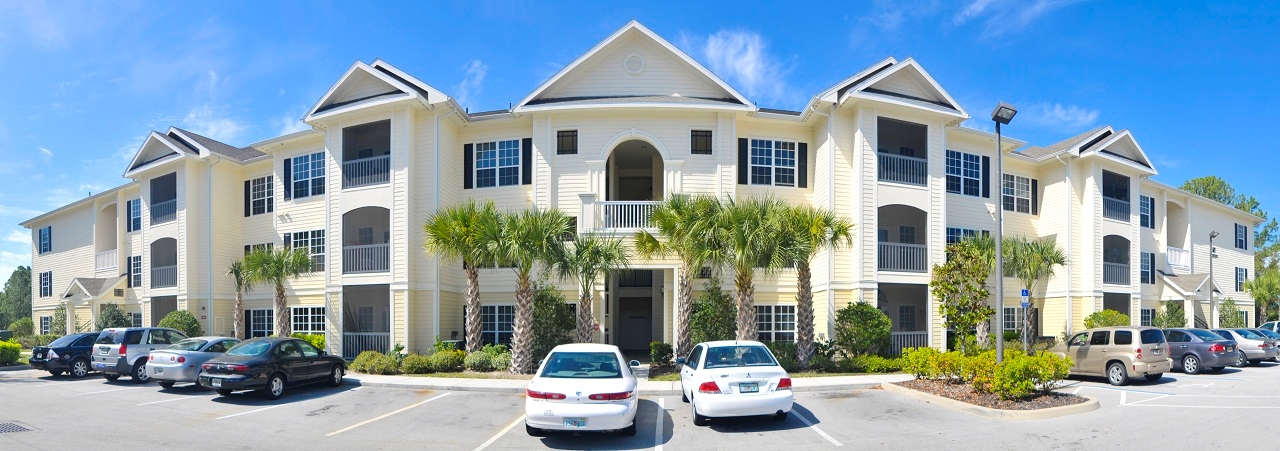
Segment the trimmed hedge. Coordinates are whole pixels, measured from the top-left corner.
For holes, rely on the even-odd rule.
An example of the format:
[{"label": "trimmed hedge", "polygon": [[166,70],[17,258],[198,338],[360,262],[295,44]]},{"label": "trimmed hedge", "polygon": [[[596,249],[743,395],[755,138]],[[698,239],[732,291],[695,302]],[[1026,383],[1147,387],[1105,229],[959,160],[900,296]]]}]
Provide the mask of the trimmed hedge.
[{"label": "trimmed hedge", "polygon": [[324,334],[294,332],[290,337],[301,339],[307,342],[320,350],[326,350],[326,340]]},{"label": "trimmed hedge", "polygon": [[931,348],[910,348],[903,351],[905,370],[920,379],[938,380],[950,383],[968,383],[976,393],[994,393],[1005,399],[1016,399],[1025,398],[1035,393],[1048,394],[1060,387],[1069,372],[1071,360],[1044,351],[1030,357],[1016,349],[1007,349],[1002,363],[995,364],[996,351],[988,351],[972,356],[966,356],[958,352],[942,353]]},{"label": "trimmed hedge", "polygon": [[202,336],[202,331],[199,322],[191,312],[186,310],[174,310],[166,315],[156,326],[159,327],[175,329],[190,337]]},{"label": "trimmed hedge", "polygon": [[0,341],[0,365],[11,365],[17,363],[21,355],[22,346],[14,340],[6,340],[4,341]]},{"label": "trimmed hedge", "polygon": [[432,372],[428,361],[428,357],[416,354],[405,355],[402,365],[402,372],[406,374],[428,374]]},{"label": "trimmed hedge", "polygon": [[399,372],[398,364],[395,360],[385,354],[374,351],[364,351],[357,356],[350,366],[351,371],[369,374],[377,374],[382,375],[395,374]]},{"label": "trimmed hedge", "polygon": [[650,343],[651,357],[651,365],[668,365],[672,363],[673,355],[673,349],[670,343],[655,341]]},{"label": "trimmed hedge", "polygon": [[468,354],[465,358],[464,365],[467,370],[479,372],[491,372],[496,370],[494,363],[494,356],[491,355],[482,351],[477,351]]},{"label": "trimmed hedge", "polygon": [[433,372],[457,372],[463,370],[466,357],[466,352],[458,350],[440,351],[427,356],[426,365]]}]

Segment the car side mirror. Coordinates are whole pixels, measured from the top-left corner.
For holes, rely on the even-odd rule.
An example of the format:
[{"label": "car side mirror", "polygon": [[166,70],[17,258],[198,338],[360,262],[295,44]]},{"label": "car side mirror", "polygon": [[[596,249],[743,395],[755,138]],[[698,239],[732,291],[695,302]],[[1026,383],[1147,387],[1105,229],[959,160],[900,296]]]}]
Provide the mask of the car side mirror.
[{"label": "car side mirror", "polygon": [[629,366],[632,367],[638,367],[640,366],[640,362],[637,360],[632,360],[629,362]]},{"label": "car side mirror", "polygon": [[326,351],[322,350],[318,350],[319,354],[320,355],[322,356],[327,355]]},{"label": "car side mirror", "polygon": [[685,358],[678,358],[674,361],[676,365],[687,365],[688,363],[687,359]]}]

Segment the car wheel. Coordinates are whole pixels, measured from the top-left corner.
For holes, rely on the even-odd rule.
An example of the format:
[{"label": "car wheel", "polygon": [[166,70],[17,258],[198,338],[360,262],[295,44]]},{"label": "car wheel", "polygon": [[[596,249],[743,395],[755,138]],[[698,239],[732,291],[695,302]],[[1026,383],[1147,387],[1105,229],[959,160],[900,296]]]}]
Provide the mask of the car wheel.
[{"label": "car wheel", "polygon": [[60,376],[65,373],[61,370],[50,370],[49,373],[53,376],[58,377],[56,376]]},{"label": "car wheel", "polygon": [[263,395],[272,400],[280,399],[283,395],[285,390],[285,380],[279,373],[271,376],[266,388],[262,390]]},{"label": "car wheel", "polygon": [[531,426],[526,423],[526,433],[530,436],[541,437],[546,435],[546,431],[541,429],[537,428]]},{"label": "car wheel", "polygon": [[1120,362],[1113,362],[1107,366],[1107,377],[1108,381],[1111,385],[1120,386],[1126,385],[1128,381],[1127,371],[1124,364]]},{"label": "car wheel", "polygon": [[217,392],[220,396],[227,396],[231,395],[233,391],[229,389],[218,389]]},{"label": "car wheel", "polygon": [[683,403],[688,403],[691,401],[690,400],[687,393],[684,389],[684,387],[682,383],[681,385],[681,399]]},{"label": "car wheel", "polygon": [[1183,358],[1182,362],[1182,366],[1185,374],[1189,374],[1192,375],[1200,373],[1201,369],[1199,366],[1199,361],[1197,357],[1193,355],[1188,355]]},{"label": "car wheel", "polygon": [[1236,367],[1243,368],[1248,365],[1248,361],[1246,355],[1243,351],[1238,351],[1238,359],[1235,365]]},{"label": "car wheel", "polygon": [[695,426],[707,426],[709,423],[709,418],[697,412],[696,403],[693,407],[693,411],[694,415],[693,422]]},{"label": "car wheel", "polygon": [[772,416],[772,419],[779,422],[784,421],[788,418],[789,414],[789,412],[781,412],[783,413],[779,413]]},{"label": "car wheel", "polygon": [[1258,366],[1261,362],[1262,361],[1258,359],[1248,360],[1249,365]]},{"label": "car wheel", "polygon": [[619,430],[619,435],[626,436],[634,436],[637,431],[637,425],[633,420],[632,424],[625,428]]},{"label": "car wheel", "polygon": [[70,374],[74,377],[78,378],[82,378],[86,376],[89,372],[89,365],[85,360],[81,359],[73,360],[70,366]]},{"label": "car wheel", "polygon": [[131,373],[132,378],[133,382],[141,384],[145,383],[150,381],[150,377],[146,369],[145,361],[141,361],[135,365]]},{"label": "car wheel", "polygon": [[332,368],[328,383],[329,386],[333,387],[337,387],[341,385],[344,371],[341,365],[336,365]]},{"label": "car wheel", "polygon": [[160,381],[159,384],[162,388],[167,389],[171,388],[175,385],[175,381]]},{"label": "car wheel", "polygon": [[120,378],[120,374],[103,374],[103,377],[108,381],[112,381],[112,382],[116,381]]},{"label": "car wheel", "polygon": [[1158,373],[1156,374],[1150,374],[1144,375],[1145,379],[1150,382],[1154,382],[1159,380],[1163,377],[1163,373]]}]

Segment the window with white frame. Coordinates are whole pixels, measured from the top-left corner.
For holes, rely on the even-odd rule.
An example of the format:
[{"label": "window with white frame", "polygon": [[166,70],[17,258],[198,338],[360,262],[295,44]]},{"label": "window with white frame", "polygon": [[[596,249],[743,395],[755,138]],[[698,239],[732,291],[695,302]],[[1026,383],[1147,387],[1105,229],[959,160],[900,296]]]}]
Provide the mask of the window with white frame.
[{"label": "window with white frame", "polygon": [[50,271],[39,273],[39,277],[40,297],[52,297],[52,272]]},{"label": "window with white frame", "polygon": [[46,335],[50,333],[50,326],[52,318],[51,316],[40,316],[40,335]]},{"label": "window with white frame", "polygon": [[914,226],[899,226],[899,243],[914,244],[916,243],[916,235]]},{"label": "window with white frame", "polygon": [[1243,292],[1245,283],[1248,277],[1248,268],[1236,267],[1236,280],[1235,291],[1239,292]]},{"label": "window with white frame", "polygon": [[292,157],[292,198],[301,198],[323,194],[325,186],[325,155],[323,151],[311,154]]},{"label": "window with white frame", "polygon": [[325,230],[314,230],[312,231],[307,231],[288,233],[284,234],[284,245],[286,249],[291,249],[296,248],[306,250],[310,257],[312,264],[311,270],[318,272],[324,270],[325,262]]},{"label": "window with white frame", "polygon": [[1150,309],[1144,308],[1140,310],[1140,326],[1152,326],[1154,318],[1156,314],[1156,309]]},{"label": "window with white frame", "polygon": [[900,305],[898,309],[898,330],[903,331],[916,331],[916,306],[912,305]]},{"label": "window with white frame", "polygon": [[246,313],[249,337],[251,338],[258,337],[265,337],[273,334],[274,330],[273,313],[272,309],[248,309]]},{"label": "window with white frame", "polygon": [[129,281],[128,286],[132,288],[142,287],[142,256],[128,256],[129,270]]},{"label": "window with white frame", "polygon": [[973,229],[950,227],[946,227],[946,244],[952,244],[963,240],[966,238],[973,238],[977,236],[977,231]]},{"label": "window with white frame", "polygon": [[1247,249],[1247,241],[1248,231],[1246,226],[1241,224],[1235,224],[1235,247],[1239,249]]},{"label": "window with white frame", "polygon": [[39,246],[38,250],[39,254],[43,254],[51,252],[51,226],[47,226],[39,229]]},{"label": "window with white frame", "polygon": [[139,197],[132,200],[126,201],[126,207],[128,218],[126,225],[126,232],[132,232],[137,231],[141,229],[142,220],[141,207],[142,202],[140,197]]},{"label": "window with white frame", "polygon": [[1154,253],[1142,252],[1140,254],[1141,265],[1140,274],[1140,282],[1144,284],[1154,284],[1154,270],[1153,266],[1154,262]]},{"label": "window with white frame", "polygon": [[1021,335],[1024,325],[1024,313],[1022,308],[1018,307],[1005,307],[1003,316],[1004,326],[1004,330],[1009,330],[1018,331]]},{"label": "window with white frame", "polygon": [[325,306],[308,306],[306,307],[292,307],[291,312],[292,328],[293,332],[324,334],[326,329]]},{"label": "window with white frame", "polygon": [[256,215],[270,213],[274,211],[273,198],[273,176],[269,175],[268,176],[252,179],[250,182],[250,196],[251,214]]},{"label": "window with white frame", "polygon": [[1140,227],[1150,228],[1154,229],[1154,212],[1153,214],[1154,207],[1153,198],[1145,196],[1139,196],[1140,222]]},{"label": "window with white frame", "polygon": [[1021,213],[1031,213],[1031,182],[1029,178],[1010,174],[1004,174],[1003,178],[1002,201],[1004,211],[1011,211]]},{"label": "window with white frame", "polygon": [[127,314],[130,316],[132,327],[143,327],[143,318],[141,312],[131,312]]},{"label": "window with white frame", "polygon": [[374,306],[360,306],[357,310],[357,327],[360,332],[374,332],[375,310]]},{"label": "window with white frame", "polygon": [[481,305],[481,324],[482,342],[489,344],[510,344],[513,334],[513,328],[515,309],[515,305]]},{"label": "window with white frame", "polygon": [[502,141],[475,143],[475,179],[477,188],[500,186],[511,186],[520,184],[520,140],[502,140]]},{"label": "window with white frame", "polygon": [[796,155],[797,143],[793,141],[770,140],[764,139],[750,139],[750,180],[753,185],[795,186],[797,157]]},{"label": "window with white frame", "polygon": [[756,305],[757,337],[758,341],[782,341],[795,341],[796,313],[796,306],[792,305]]},{"label": "window with white frame", "polygon": [[980,156],[956,151],[948,150],[946,154],[946,184],[947,192],[971,196],[981,196],[982,166]]}]

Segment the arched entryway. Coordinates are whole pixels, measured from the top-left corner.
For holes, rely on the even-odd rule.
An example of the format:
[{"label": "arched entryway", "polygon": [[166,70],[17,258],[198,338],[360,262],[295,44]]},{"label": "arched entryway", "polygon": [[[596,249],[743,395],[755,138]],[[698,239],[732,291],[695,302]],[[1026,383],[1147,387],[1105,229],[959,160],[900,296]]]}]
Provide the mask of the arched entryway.
[{"label": "arched entryway", "polygon": [[606,162],[606,201],[659,201],[663,199],[664,181],[663,175],[664,167],[662,157],[653,145],[644,140],[632,139],[621,143],[614,148]]}]

